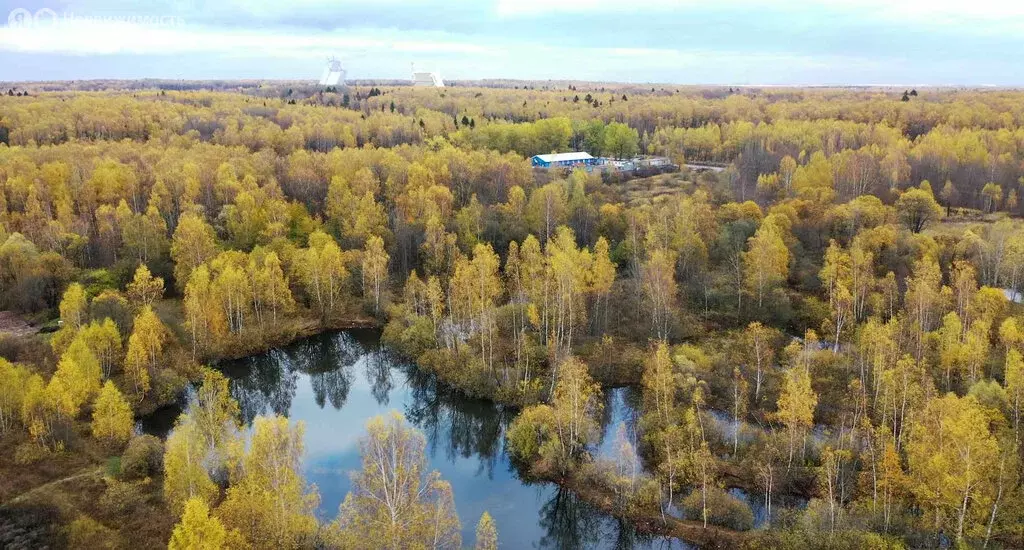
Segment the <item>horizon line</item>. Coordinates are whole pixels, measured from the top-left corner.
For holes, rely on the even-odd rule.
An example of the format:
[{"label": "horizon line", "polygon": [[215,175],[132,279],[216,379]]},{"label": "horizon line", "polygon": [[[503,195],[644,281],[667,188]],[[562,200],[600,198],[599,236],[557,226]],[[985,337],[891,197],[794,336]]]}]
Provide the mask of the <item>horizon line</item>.
[{"label": "horizon line", "polygon": [[[678,86],[695,88],[720,87],[747,88],[896,88],[946,89],[964,88],[991,89],[1024,89],[1024,84],[1001,84],[979,83],[971,84],[941,83],[778,83],[678,82],[591,80],[567,78],[561,79],[544,79],[486,77],[482,78],[445,78],[447,83],[521,82],[530,84],[545,83],[600,85],[656,86]],[[217,82],[262,83],[307,83],[318,86],[316,78],[192,78],[150,77],[128,78],[111,77],[103,78],[16,80],[0,80],[0,85],[94,82],[179,82],[212,83]],[[371,77],[347,80],[347,85],[359,86],[384,81],[410,82],[409,78],[393,77]]]}]

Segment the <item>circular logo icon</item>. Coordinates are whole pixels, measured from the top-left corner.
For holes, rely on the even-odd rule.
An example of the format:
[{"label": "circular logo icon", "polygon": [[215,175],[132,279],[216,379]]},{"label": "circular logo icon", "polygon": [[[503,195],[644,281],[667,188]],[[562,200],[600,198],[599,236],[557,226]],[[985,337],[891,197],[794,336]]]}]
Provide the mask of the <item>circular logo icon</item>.
[{"label": "circular logo icon", "polygon": [[49,8],[43,8],[37,11],[36,11],[33,17],[33,22],[35,26],[50,26],[55,25],[58,21],[58,14],[53,10]]},{"label": "circular logo icon", "polygon": [[8,26],[14,28],[30,27],[34,24],[32,12],[24,8],[16,8],[9,13],[8,20]]}]

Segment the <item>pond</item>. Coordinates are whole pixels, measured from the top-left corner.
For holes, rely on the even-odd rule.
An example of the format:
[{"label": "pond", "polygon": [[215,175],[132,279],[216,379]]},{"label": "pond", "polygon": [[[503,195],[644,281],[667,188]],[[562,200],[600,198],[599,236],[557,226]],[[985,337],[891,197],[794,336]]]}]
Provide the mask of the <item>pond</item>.
[{"label": "pond", "polygon": [[[476,521],[486,509],[494,518],[503,548],[691,548],[680,540],[639,534],[628,524],[591,506],[552,483],[524,483],[506,453],[504,433],[515,412],[487,401],[468,399],[401,360],[380,343],[378,332],[357,330],[315,336],[266,353],[220,365],[232,382],[232,393],[239,403],[244,422],[250,423],[255,416],[276,413],[304,423],[306,453],[303,465],[306,480],[316,485],[322,499],[317,513],[323,522],[333,520],[350,487],[349,472],[361,468],[357,443],[370,417],[398,410],[426,436],[428,461],[452,486],[465,546],[473,545]],[[631,424],[632,410],[624,389],[610,392],[603,421],[605,435],[595,454],[608,450],[619,422]],[[163,411],[143,423],[143,430],[160,432],[173,412]]]}]

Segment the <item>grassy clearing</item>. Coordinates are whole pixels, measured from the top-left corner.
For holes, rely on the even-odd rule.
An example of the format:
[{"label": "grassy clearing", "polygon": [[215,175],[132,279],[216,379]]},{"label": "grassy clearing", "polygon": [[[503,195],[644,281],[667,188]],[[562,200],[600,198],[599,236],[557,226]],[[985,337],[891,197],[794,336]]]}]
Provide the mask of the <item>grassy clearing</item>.
[{"label": "grassy clearing", "polygon": [[661,174],[645,178],[633,179],[622,184],[622,191],[626,204],[631,207],[656,203],[681,193],[692,193],[695,186],[689,175],[681,172]]},{"label": "grassy clearing", "polygon": [[35,488],[101,463],[105,456],[89,445],[91,438],[75,438],[83,444],[77,444],[72,448],[60,453],[47,453],[40,455],[39,459],[29,464],[19,464],[16,460],[17,449],[29,443],[28,434],[20,431],[13,431],[0,439],[0,494],[0,503],[5,503]]},{"label": "grassy clearing", "polygon": [[[71,447],[62,452],[40,453],[32,463],[19,463],[15,458],[28,442],[28,436],[19,433],[0,438],[0,548],[9,549],[63,548],[157,548],[165,545],[174,523],[171,515],[167,513],[161,496],[162,478],[123,483],[110,476],[108,452],[93,439],[81,432],[71,439]],[[87,423],[81,422],[75,427],[76,431],[88,430]]]},{"label": "grassy clearing", "polygon": [[0,508],[0,547],[15,548],[65,547],[74,548],[159,548],[166,544],[174,524],[173,516],[167,513],[161,494],[162,478],[146,479],[135,482],[122,482],[106,475],[105,468],[100,466],[39,486]]}]

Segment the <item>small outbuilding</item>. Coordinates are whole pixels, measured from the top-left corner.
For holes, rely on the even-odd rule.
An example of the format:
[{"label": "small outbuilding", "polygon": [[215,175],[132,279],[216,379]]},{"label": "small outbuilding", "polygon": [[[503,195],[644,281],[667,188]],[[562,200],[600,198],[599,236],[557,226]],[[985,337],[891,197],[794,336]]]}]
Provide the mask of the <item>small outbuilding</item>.
[{"label": "small outbuilding", "polygon": [[531,162],[532,166],[537,167],[549,168],[558,167],[592,166],[601,163],[599,159],[594,157],[586,152],[570,152],[568,153],[540,154],[532,157]]},{"label": "small outbuilding", "polygon": [[412,85],[416,87],[434,87],[441,88],[445,87],[444,83],[439,74],[434,72],[412,72]]}]

